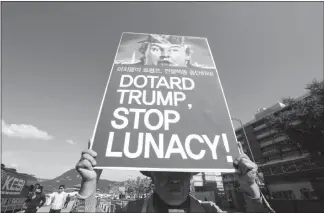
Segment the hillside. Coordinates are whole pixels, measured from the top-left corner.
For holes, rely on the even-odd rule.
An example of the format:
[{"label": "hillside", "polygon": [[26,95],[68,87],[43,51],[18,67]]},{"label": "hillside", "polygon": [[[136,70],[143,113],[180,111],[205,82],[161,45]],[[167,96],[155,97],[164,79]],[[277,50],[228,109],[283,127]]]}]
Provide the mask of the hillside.
[{"label": "hillside", "polygon": [[[41,182],[41,185],[44,186],[44,191],[47,192],[51,192],[58,189],[59,185],[65,185],[66,188],[72,188],[80,186],[81,181],[81,177],[80,176],[75,169],[72,169],[55,178],[54,179]],[[106,191],[109,186],[113,188],[117,187],[120,183],[121,182],[107,180],[105,179],[100,179],[98,184],[97,187],[101,191]]]},{"label": "hillside", "polygon": [[37,179],[37,180],[39,183],[47,181],[51,180],[50,179],[38,178]]}]

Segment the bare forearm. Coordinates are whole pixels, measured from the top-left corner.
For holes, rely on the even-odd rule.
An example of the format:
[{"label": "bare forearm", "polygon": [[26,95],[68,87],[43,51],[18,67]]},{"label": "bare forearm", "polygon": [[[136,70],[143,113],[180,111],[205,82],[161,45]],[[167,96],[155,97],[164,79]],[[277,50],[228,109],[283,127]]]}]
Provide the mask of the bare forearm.
[{"label": "bare forearm", "polygon": [[88,197],[95,193],[96,191],[96,185],[97,185],[96,181],[90,181],[88,182],[83,182],[81,183],[81,187],[79,193],[80,196],[84,197]]},{"label": "bare forearm", "polygon": [[246,189],[245,190],[246,194],[253,199],[256,198],[260,198],[261,196],[260,190],[259,186],[255,183],[251,185],[249,185],[251,186]]},{"label": "bare forearm", "polygon": [[78,213],[83,212],[81,213],[90,212],[96,212],[96,204],[97,202],[95,197],[96,189],[96,183],[95,181],[93,182],[82,182],[80,192],[79,190],[79,194],[76,198],[74,206],[72,208],[71,213]]}]

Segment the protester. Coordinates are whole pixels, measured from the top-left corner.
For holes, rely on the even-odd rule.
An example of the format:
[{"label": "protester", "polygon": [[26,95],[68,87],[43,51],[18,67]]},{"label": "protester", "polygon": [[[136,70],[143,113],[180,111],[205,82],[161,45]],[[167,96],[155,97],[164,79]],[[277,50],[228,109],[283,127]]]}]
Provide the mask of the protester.
[{"label": "protester", "polygon": [[51,206],[49,213],[60,213],[62,208],[63,208],[66,201],[67,194],[64,192],[65,188],[64,184],[59,186],[59,190],[58,192],[54,192],[53,195],[52,199]]},{"label": "protester", "polygon": [[34,190],[35,190],[42,185],[38,184],[40,183],[36,183],[35,186]]},{"label": "protester", "polygon": [[35,186],[34,185],[30,185],[28,189],[28,191],[27,198],[31,197],[33,195],[35,191]]},{"label": "protester", "polygon": [[100,205],[100,203],[101,199],[99,195],[96,195],[96,207],[99,207]]},{"label": "protester", "polygon": [[71,199],[70,194],[68,194],[66,198],[65,205],[64,203],[64,208],[68,208],[67,207]]},{"label": "protester", "polygon": [[[148,198],[129,202],[120,212],[129,213],[133,212],[164,213],[169,212],[169,210],[183,211],[193,213],[195,212],[204,213],[202,212],[211,213],[223,212],[215,203],[206,201],[201,201],[194,197],[190,192],[190,181],[194,173],[168,172],[150,172],[142,171],[141,173],[151,178],[155,188],[154,193]],[[102,212],[101,208],[96,208],[96,198],[95,198],[97,182],[103,170],[96,170],[92,167],[96,166],[96,159],[97,153],[92,150],[87,150],[82,152],[80,161],[77,163],[76,168],[82,178],[81,188],[71,212]],[[264,198],[256,182],[257,176],[257,165],[251,161],[247,155],[242,154],[236,158],[233,165],[237,170],[239,174],[239,180],[241,189],[245,192],[247,212],[260,212],[258,213],[274,212]]]},{"label": "protester", "polygon": [[25,213],[36,213],[38,209],[39,209],[45,204],[46,200],[45,194],[43,192],[43,187],[39,185],[37,187],[31,196],[29,196],[25,202],[24,206],[26,207]]}]

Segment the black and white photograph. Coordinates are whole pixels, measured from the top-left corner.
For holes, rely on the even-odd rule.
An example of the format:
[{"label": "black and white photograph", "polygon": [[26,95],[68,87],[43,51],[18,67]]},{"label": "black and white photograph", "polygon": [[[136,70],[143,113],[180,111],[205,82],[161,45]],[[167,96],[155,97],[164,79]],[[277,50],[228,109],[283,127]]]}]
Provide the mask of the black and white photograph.
[{"label": "black and white photograph", "polygon": [[196,213],[324,213],[324,50],[324,1],[313,1],[76,1],[1,1],[1,8],[1,189],[1,213]]}]

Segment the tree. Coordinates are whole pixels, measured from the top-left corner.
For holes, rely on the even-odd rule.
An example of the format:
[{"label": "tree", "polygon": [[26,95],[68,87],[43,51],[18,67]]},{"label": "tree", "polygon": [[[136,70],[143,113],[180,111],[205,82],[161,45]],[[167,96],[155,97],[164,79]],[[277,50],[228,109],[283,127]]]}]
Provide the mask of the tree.
[{"label": "tree", "polygon": [[145,178],[137,177],[136,180],[132,180],[130,179],[126,181],[125,182],[124,184],[126,188],[126,193],[127,191],[128,195],[139,197],[150,192],[151,186],[151,181],[149,178]]},{"label": "tree", "polygon": [[135,192],[136,185],[135,180],[127,179],[129,180],[125,181],[124,186],[125,184],[126,191],[128,195],[133,196]]},{"label": "tree", "polygon": [[152,189],[152,182],[150,178],[144,178],[143,181],[144,192],[146,195],[150,193]]},{"label": "tree", "polygon": [[288,143],[292,143],[305,150],[306,150],[314,156],[324,156],[324,86],[323,82],[319,82],[315,80],[306,86],[306,90],[308,90],[308,94],[305,98],[298,100],[291,98],[285,98],[283,102],[286,106],[286,110],[284,110],[277,115],[272,115],[268,117],[268,124],[279,132],[288,136]]}]

